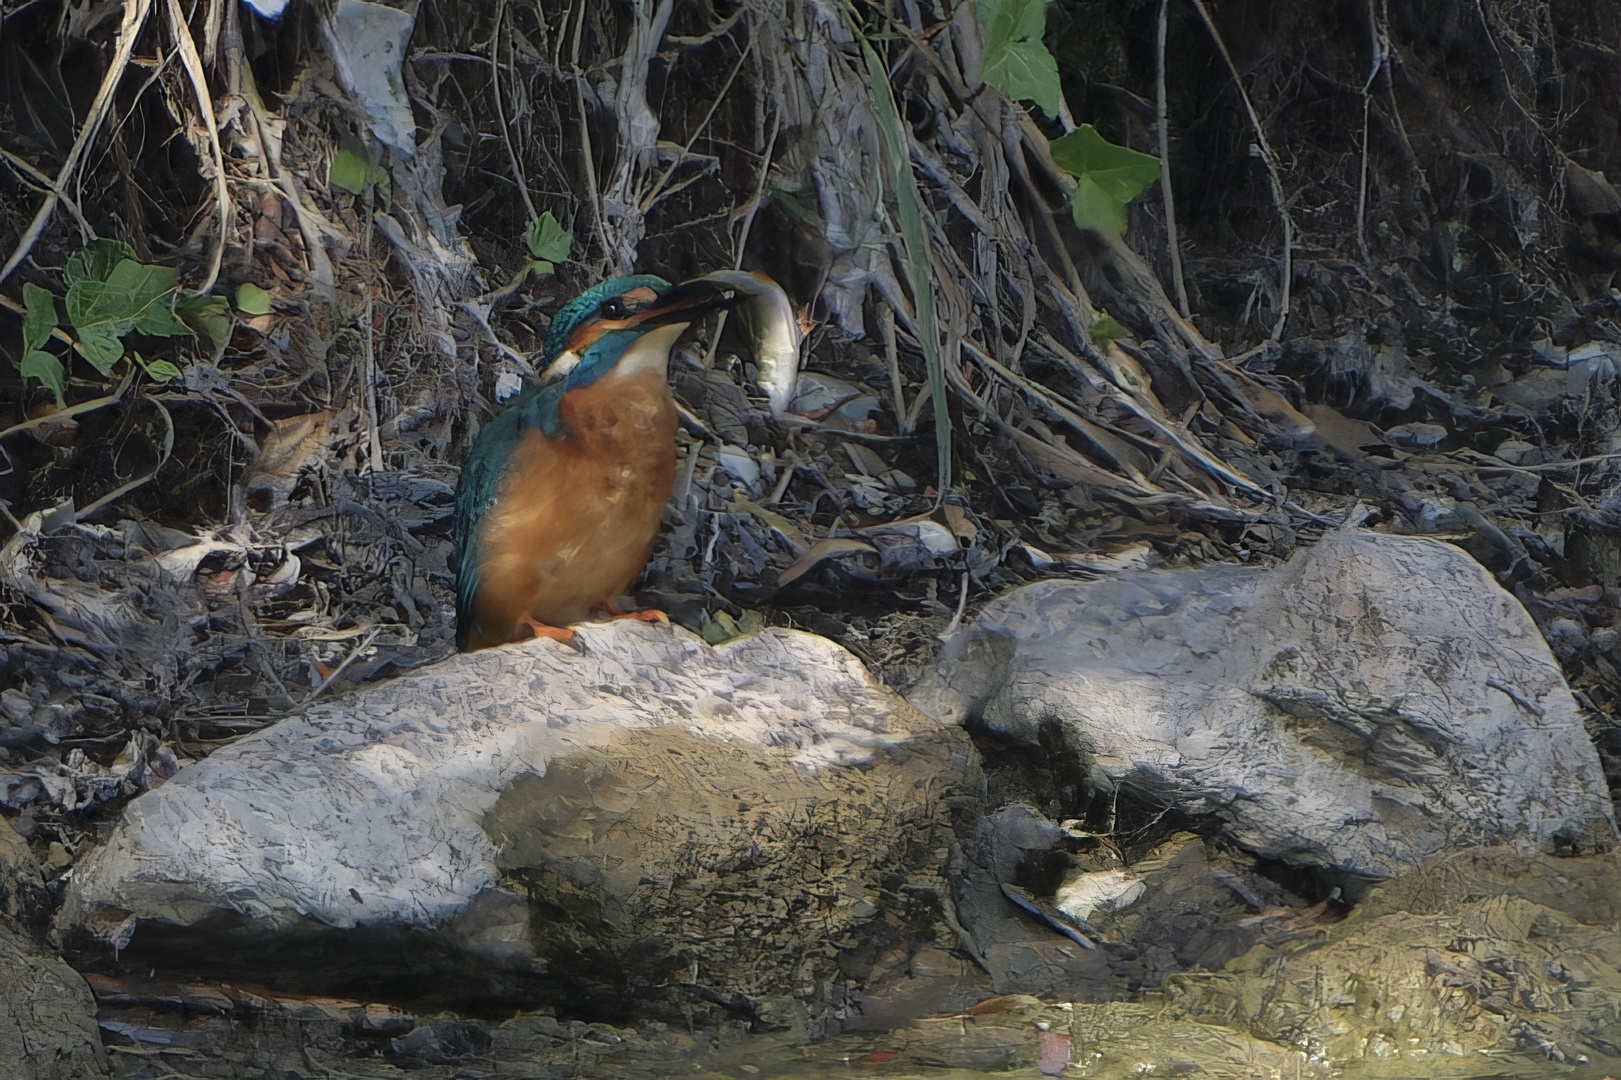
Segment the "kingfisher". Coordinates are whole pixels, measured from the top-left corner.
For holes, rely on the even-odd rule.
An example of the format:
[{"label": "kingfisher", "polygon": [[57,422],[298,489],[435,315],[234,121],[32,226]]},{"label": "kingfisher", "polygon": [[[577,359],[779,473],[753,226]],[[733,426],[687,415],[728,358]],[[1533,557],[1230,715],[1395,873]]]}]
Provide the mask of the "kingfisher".
[{"label": "kingfisher", "polygon": [[675,477],[677,412],[667,378],[669,355],[681,333],[701,314],[730,304],[732,293],[722,284],[702,278],[676,286],[653,274],[610,278],[560,308],[544,339],[540,380],[480,431],[460,474],[456,502],[457,646],[466,652],[539,636],[569,642],[575,625],[599,609],[611,617],[662,619],[660,611],[628,612],[617,607],[618,598],[647,563]]}]

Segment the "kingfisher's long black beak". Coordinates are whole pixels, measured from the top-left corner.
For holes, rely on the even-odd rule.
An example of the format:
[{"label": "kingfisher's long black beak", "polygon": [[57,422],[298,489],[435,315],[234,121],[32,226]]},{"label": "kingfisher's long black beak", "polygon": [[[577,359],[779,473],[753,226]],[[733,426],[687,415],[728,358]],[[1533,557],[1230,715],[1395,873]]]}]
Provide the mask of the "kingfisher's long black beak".
[{"label": "kingfisher's long black beak", "polygon": [[698,278],[675,285],[661,295],[633,318],[632,325],[640,329],[677,322],[690,322],[710,312],[733,306],[736,300],[736,291],[719,283]]}]

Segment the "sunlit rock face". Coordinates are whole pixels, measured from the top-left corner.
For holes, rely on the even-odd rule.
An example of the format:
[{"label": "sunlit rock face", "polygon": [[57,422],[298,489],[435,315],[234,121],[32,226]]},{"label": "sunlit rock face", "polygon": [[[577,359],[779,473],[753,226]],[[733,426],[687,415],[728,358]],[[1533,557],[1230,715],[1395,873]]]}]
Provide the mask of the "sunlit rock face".
[{"label": "sunlit rock face", "polygon": [[978,770],[965,734],[940,725],[873,681],[855,657],[821,637],[777,629],[714,648],[682,630],[627,621],[579,627],[575,648],[546,640],[465,655],[310,710],[218,752],[132,804],[108,843],[79,868],[57,928],[71,944],[90,941],[223,967],[331,992],[420,975],[410,992],[441,985],[448,996],[615,1005],[674,992],[759,1014],[762,1000],[822,1001],[841,953],[867,935],[932,941],[943,893],[939,873],[957,833],[977,812]]},{"label": "sunlit rock face", "polygon": [[1524,850],[1581,851],[1604,847],[1615,839],[1613,811],[1598,758],[1558,666],[1528,613],[1465,553],[1440,541],[1340,530],[1278,567],[1213,566],[1126,574],[1089,583],[1045,582],[1016,590],[992,603],[944,648],[937,670],[910,697],[942,720],[972,726],[1067,765],[1082,787],[1121,790],[1200,819],[1214,819],[1227,836],[1259,855],[1374,878],[1391,876],[1439,852],[1467,844],[1510,843]]}]

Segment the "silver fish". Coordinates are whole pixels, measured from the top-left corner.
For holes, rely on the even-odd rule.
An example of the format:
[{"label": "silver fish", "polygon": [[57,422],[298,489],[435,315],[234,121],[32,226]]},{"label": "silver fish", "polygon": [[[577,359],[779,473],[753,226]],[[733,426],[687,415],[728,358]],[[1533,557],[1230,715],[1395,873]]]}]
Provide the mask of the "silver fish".
[{"label": "silver fish", "polygon": [[697,279],[712,282],[748,298],[739,302],[734,310],[742,319],[753,342],[760,387],[767,393],[771,414],[780,420],[792,399],[797,381],[803,335],[798,319],[786,294],[778,284],[762,273],[738,270],[723,270],[704,275]]}]

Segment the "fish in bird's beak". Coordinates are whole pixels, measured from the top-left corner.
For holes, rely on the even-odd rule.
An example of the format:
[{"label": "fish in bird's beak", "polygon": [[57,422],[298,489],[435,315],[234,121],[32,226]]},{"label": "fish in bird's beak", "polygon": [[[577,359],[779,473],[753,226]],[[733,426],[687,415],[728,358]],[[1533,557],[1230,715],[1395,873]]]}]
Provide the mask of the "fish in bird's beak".
[{"label": "fish in bird's beak", "polygon": [[772,415],[779,420],[785,414],[796,387],[803,336],[799,321],[783,289],[763,273],[738,270],[723,270],[692,279],[677,288],[705,286],[726,290],[752,339],[761,388],[766,391]]}]

